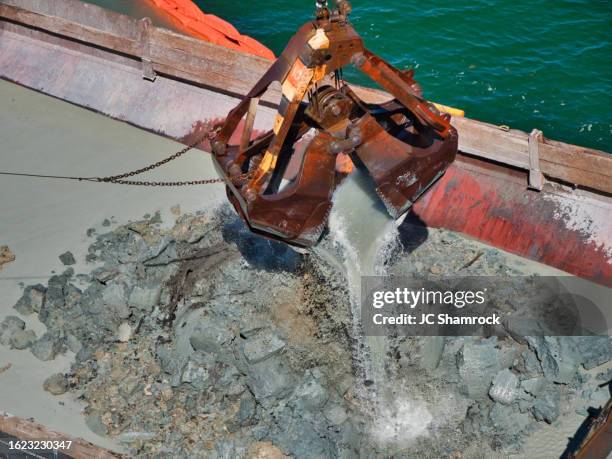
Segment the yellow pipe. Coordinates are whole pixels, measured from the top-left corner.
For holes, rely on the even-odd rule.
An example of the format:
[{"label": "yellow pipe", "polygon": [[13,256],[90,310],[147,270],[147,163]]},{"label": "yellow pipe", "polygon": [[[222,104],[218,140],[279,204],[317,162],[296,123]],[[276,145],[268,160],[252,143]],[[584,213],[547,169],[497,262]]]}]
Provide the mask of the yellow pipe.
[{"label": "yellow pipe", "polygon": [[463,110],[447,106],[442,104],[434,103],[433,104],[437,109],[441,111],[457,117],[463,117],[465,116],[465,112]]}]

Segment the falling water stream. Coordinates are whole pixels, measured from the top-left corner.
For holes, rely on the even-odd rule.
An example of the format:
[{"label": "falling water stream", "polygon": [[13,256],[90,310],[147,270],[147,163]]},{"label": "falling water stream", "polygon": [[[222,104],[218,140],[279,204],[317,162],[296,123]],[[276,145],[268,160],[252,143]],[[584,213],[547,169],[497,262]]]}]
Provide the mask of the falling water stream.
[{"label": "falling water stream", "polygon": [[342,256],[341,264],[347,280],[350,295],[349,299],[352,319],[352,330],[354,345],[354,357],[358,372],[361,376],[360,396],[366,398],[376,398],[380,389],[384,387],[386,379],[385,362],[387,343],[385,337],[364,336],[361,320],[361,284],[362,276],[385,274],[384,262],[386,255],[397,242],[397,224],[388,214],[374,190],[374,185],[369,177],[360,171],[355,171],[337,190],[334,199],[334,207],[329,221],[331,239],[341,252]]}]

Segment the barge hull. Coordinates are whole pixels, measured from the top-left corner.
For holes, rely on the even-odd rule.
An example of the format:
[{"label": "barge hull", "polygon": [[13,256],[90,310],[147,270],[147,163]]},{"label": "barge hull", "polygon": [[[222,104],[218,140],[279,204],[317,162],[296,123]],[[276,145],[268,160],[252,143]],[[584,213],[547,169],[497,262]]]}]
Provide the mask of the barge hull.
[{"label": "barge hull", "polygon": [[[53,5],[59,2],[40,2],[36,0],[0,0],[0,77],[185,143],[190,143],[223,118],[269,66],[269,61],[223,48],[162,29],[142,26],[142,22],[74,0],[64,0],[62,9]],[[612,236],[608,228],[612,217],[612,156],[606,153],[549,140],[534,132],[530,134],[465,118],[453,118],[460,140],[458,159],[441,180],[416,203],[412,211],[424,224],[460,232],[507,251],[607,286],[612,286]],[[266,94],[255,124],[255,130],[264,130],[272,125],[280,92],[276,88]],[[381,92],[363,88],[354,88],[364,97],[383,98],[388,96]],[[90,18],[98,16],[105,18],[97,24]]]}]

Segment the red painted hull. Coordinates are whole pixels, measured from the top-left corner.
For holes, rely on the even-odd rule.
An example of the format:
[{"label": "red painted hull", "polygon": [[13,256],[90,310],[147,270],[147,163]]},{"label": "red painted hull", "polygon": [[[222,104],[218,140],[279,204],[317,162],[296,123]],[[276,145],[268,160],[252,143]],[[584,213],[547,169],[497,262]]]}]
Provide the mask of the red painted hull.
[{"label": "red painted hull", "polygon": [[[608,203],[587,199],[575,202],[575,198],[559,189],[539,192],[527,189],[527,175],[522,172],[462,155],[434,187],[415,204],[413,211],[427,226],[444,228],[466,234],[491,245],[532,260],[555,267],[567,272],[612,287],[612,265],[610,257],[610,248],[603,239],[607,235],[595,233],[598,225],[603,228],[612,221],[612,209]],[[590,220],[581,225],[571,224],[572,209],[567,207],[570,202],[575,206],[581,205],[580,213],[589,216]]]}]

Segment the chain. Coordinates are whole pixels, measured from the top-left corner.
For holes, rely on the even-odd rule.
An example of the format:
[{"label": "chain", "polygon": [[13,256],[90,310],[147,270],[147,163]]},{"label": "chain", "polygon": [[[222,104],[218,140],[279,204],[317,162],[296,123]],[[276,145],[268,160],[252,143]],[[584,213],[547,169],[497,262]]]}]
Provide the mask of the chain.
[{"label": "chain", "polygon": [[100,182],[127,185],[162,187],[171,187],[184,186],[201,185],[221,183],[225,180],[222,179],[209,179],[185,181],[177,181],[173,182],[165,181],[152,181],[124,180],[127,178],[133,177],[152,170],[164,165],[182,156],[194,148],[205,140],[210,138],[210,134],[207,132],[193,143],[187,146],[170,156],[157,162],[139,169],[114,176],[104,177],[96,177],[89,180]]},{"label": "chain", "polygon": [[[152,170],[164,165],[182,156],[196,147],[206,139],[211,139],[211,134],[207,132],[194,142],[168,157],[152,164],[130,172],[106,177],[85,177],[49,175],[9,172],[0,172],[0,175],[58,179],[84,181],[125,185],[160,187],[171,187],[201,185],[215,184],[225,182],[221,178],[181,181],[158,181],[126,180],[130,178]],[[245,180],[249,180],[256,171],[252,170],[231,179],[236,183]]]}]

